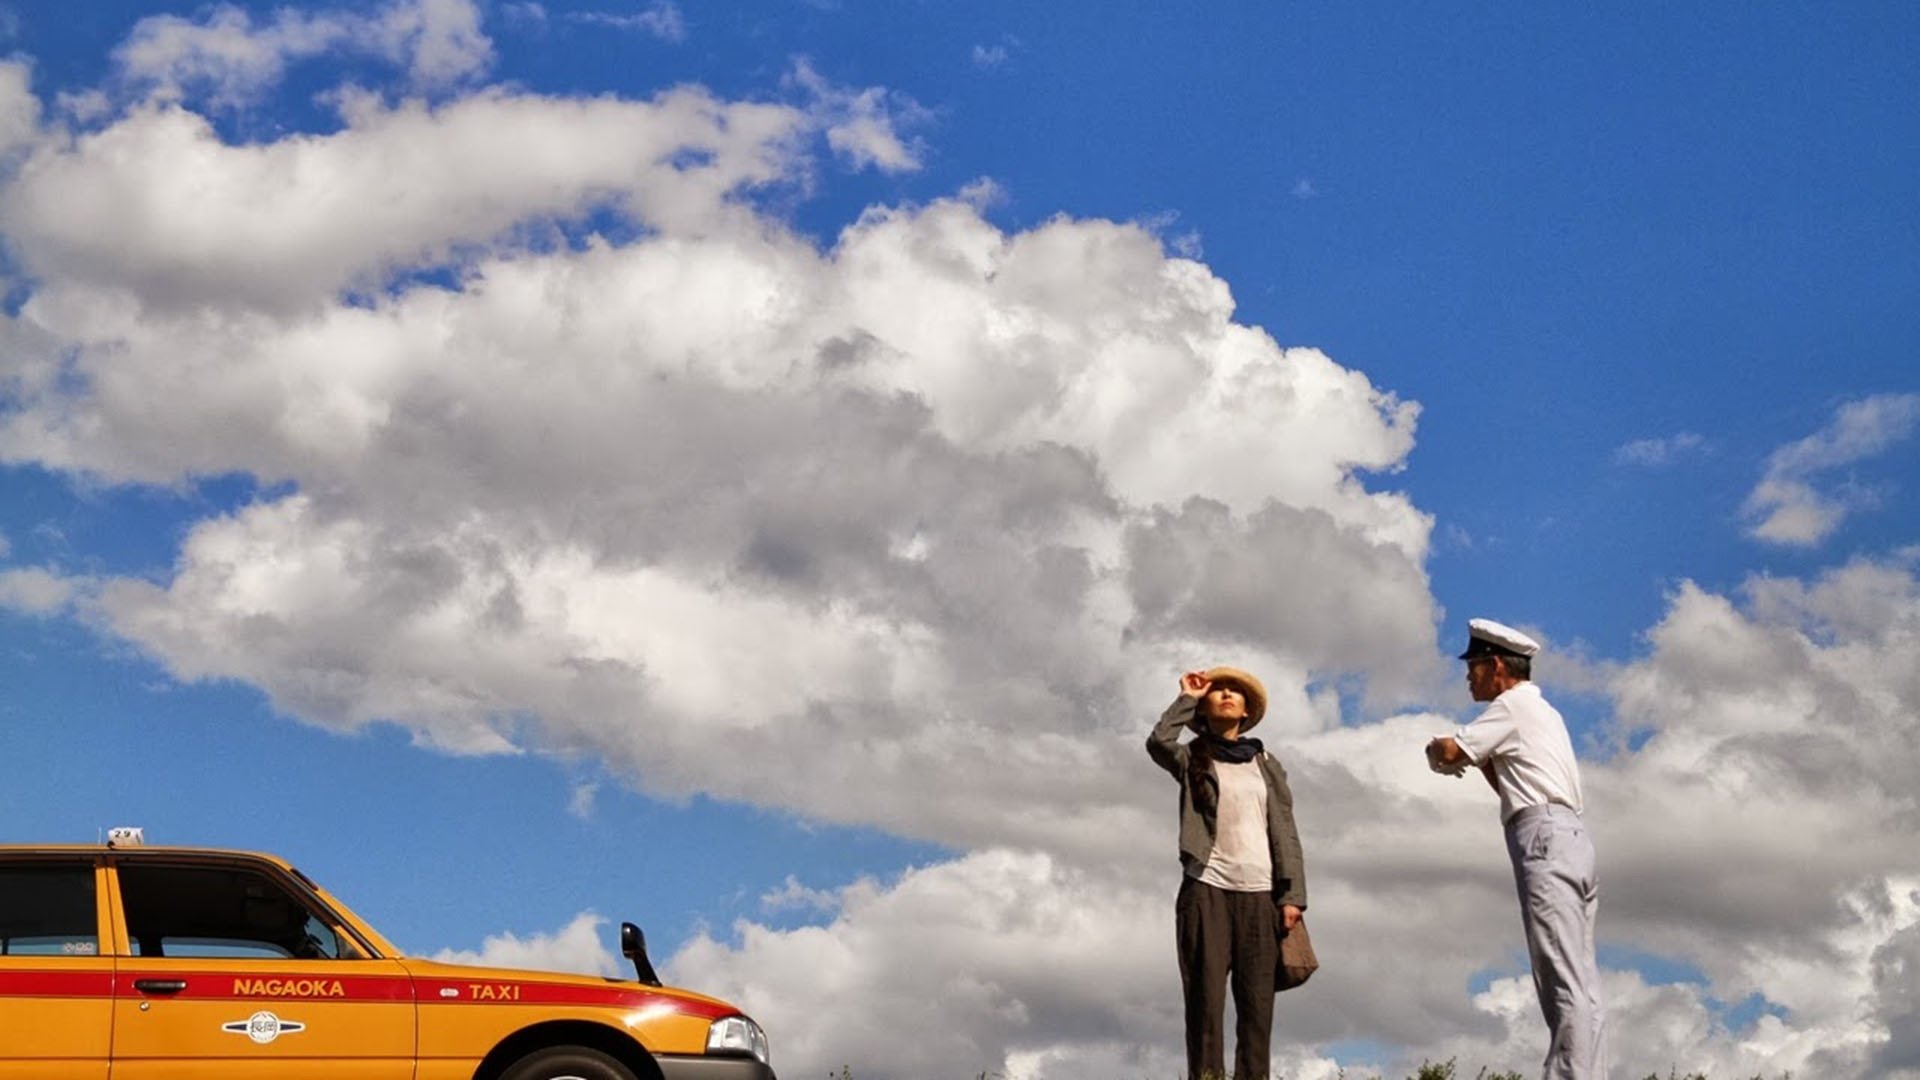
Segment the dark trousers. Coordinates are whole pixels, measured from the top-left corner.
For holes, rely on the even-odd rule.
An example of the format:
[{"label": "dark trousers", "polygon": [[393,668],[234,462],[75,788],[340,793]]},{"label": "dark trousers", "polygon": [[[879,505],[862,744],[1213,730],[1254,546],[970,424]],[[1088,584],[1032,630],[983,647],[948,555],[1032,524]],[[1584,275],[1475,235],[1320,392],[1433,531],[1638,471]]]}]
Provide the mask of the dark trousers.
[{"label": "dark trousers", "polygon": [[1189,877],[1183,879],[1176,902],[1176,942],[1184,994],[1189,1080],[1224,1080],[1224,1005],[1230,975],[1236,1016],[1236,1047],[1233,1080],[1268,1080],[1278,942],[1278,911],[1272,893],[1226,891]]}]

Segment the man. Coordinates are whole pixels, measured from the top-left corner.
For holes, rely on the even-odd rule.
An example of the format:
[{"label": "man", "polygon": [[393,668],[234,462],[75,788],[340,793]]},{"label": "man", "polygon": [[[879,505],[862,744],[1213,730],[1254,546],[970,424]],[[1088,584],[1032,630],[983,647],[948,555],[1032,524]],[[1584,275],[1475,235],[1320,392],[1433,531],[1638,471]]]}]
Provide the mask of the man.
[{"label": "man", "polygon": [[1432,770],[1459,777],[1469,765],[1479,767],[1500,797],[1501,815],[1518,891],[1536,991],[1551,1035],[1543,1076],[1548,1080],[1606,1080],[1604,1017],[1595,952],[1597,879],[1594,849],[1582,819],[1584,804],[1578,768],[1564,720],[1531,681],[1531,663],[1542,647],[1530,637],[1495,621],[1471,620],[1469,647],[1461,655],[1474,701],[1491,703],[1476,719],[1450,736],[1435,737],[1425,748]]}]

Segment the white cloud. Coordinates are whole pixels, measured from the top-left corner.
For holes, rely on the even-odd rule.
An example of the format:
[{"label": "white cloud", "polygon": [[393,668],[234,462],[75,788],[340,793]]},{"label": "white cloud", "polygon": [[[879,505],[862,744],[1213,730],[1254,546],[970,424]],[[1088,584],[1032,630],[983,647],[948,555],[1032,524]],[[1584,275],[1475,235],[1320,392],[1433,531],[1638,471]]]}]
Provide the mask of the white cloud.
[{"label": "white cloud", "polygon": [[[1704,973],[1705,981],[1654,985],[1630,970],[1605,975],[1616,1072],[1623,1077],[1702,1069],[1714,1076],[1801,1075],[1864,1080],[1910,1066],[1920,1009],[1909,977],[1920,940],[1920,859],[1904,841],[1920,821],[1910,779],[1920,771],[1914,719],[1920,708],[1920,581],[1898,563],[1857,562],[1807,582],[1754,579],[1740,603],[1685,586],[1649,640],[1653,651],[1614,674],[1619,715],[1649,733],[1644,746],[1586,766],[1591,820],[1600,842],[1602,943],[1670,958]],[[807,1068],[853,1059],[886,1076],[987,1069],[1056,1080],[1179,1072],[1178,982],[1170,940],[1173,832],[1170,807],[1148,798],[1143,823],[1112,826],[1140,839],[1109,859],[985,849],[886,884],[856,883],[831,923],[782,931],[744,922],[727,942],[698,938],[672,960],[677,976],[736,996],[767,1019]],[[1417,747],[1445,718],[1412,716],[1288,737],[1284,742],[1309,860],[1314,934],[1325,966],[1308,988],[1281,998],[1275,1064],[1286,1076],[1332,1080],[1338,1073],[1403,1075],[1424,1059],[1527,1072],[1544,1053],[1545,1035],[1524,966],[1508,870],[1485,785],[1428,776]],[[888,1023],[950,1031],[951,1048],[896,1047],[874,1039],[868,1009]],[[811,976],[845,1007],[829,1019],[795,1014]],[[1758,997],[1772,1006],[1743,1027],[1729,1028],[1723,1004]],[[1331,1048],[1360,1037],[1387,1047],[1378,1060],[1332,1059]],[[942,986],[966,987],[949,1015]],[[1001,959],[1031,949],[1033,964]],[[1492,973],[1477,996],[1464,988]]]},{"label": "white cloud", "polygon": [[619,958],[600,940],[606,919],[592,912],[582,912],[561,930],[551,933],[539,932],[523,937],[509,932],[488,936],[478,950],[443,949],[427,957],[438,962],[599,975],[631,975]]},{"label": "white cloud", "polygon": [[600,787],[597,783],[583,782],[574,785],[567,810],[574,816],[582,820],[592,820],[595,813],[597,795]]},{"label": "white cloud", "polygon": [[225,3],[213,8],[197,21],[171,15],[150,16],[139,21],[114,56],[122,76],[133,83],[152,87],[165,99],[175,99],[190,93],[203,93],[219,107],[248,105],[280,82],[289,63],[340,51],[381,56],[405,68],[418,88],[446,88],[482,73],[492,61],[492,44],[480,28],[480,13],[471,0],[399,0],[371,16],[337,12],[309,15],[292,8],[280,8],[267,23],[259,24],[248,11]]},{"label": "white cloud", "polygon": [[30,65],[17,60],[0,61],[0,160],[10,157],[20,148],[31,142],[38,134],[41,104],[30,88],[32,69]]},{"label": "white cloud", "polygon": [[[1342,726],[1356,692],[1382,703],[1440,697],[1425,513],[1383,484],[1410,454],[1419,410],[1329,357],[1237,322],[1227,284],[1138,225],[1064,217],[1010,232],[983,217],[978,189],[919,207],[874,207],[824,249],[753,207],[747,191],[808,172],[804,142],[855,108],[829,87],[811,112],[678,92],[644,103],[477,91],[433,108],[347,99],[343,131],[232,146],[184,105],[145,105],[67,146],[40,146],[0,192],[0,229],[38,281],[0,348],[0,456],[110,482],[190,485],[197,476],[245,472],[280,492],[193,526],[162,579],[93,581],[11,570],[11,606],[48,615],[74,609],[187,679],[242,679],[286,712],[339,731],[388,721],[453,752],[572,751],[660,795],[709,794],[944,842],[963,854],[891,881],[783,887],[767,900],[828,911],[824,924],[782,930],[752,922],[690,942],[669,965],[678,979],[736,998],[768,1022],[796,1073],[852,1063],[914,1076],[1016,1070],[1036,1078],[1171,1074],[1180,1028],[1168,926],[1176,874],[1170,787],[1139,743],[1178,670],[1217,659],[1259,670],[1273,694],[1266,734],[1291,768],[1311,865],[1314,931],[1328,966],[1283,1008],[1281,1060],[1299,1077],[1332,1075],[1328,1047],[1353,1038],[1526,1069],[1541,1037],[1519,976],[1513,897],[1487,791],[1426,774],[1417,746],[1450,718],[1426,713]],[[1916,1022],[1901,979],[1915,926],[1913,833],[1920,604],[1910,564],[1858,562],[1809,581],[1757,579],[1736,599],[1682,587],[1639,660],[1600,670],[1640,748],[1589,765],[1608,940],[1693,964],[1704,985],[1654,988],[1613,972],[1623,1068],[1662,1073],[1673,1062],[1845,1078],[1868,1075],[1876,1038],[1897,1057]],[[555,933],[501,936],[455,958],[604,971],[617,969],[590,913]],[[625,218],[633,238],[556,244],[549,223],[599,206]],[[1711,1003],[1759,993],[1791,1013],[1735,1033],[1716,1027]],[[1832,450],[1780,456],[1801,477],[1865,441],[1835,430]],[[175,175],[224,193],[193,211]],[[717,726],[754,748],[751,768],[710,736]]]},{"label": "white cloud", "polygon": [[251,15],[242,9],[224,5],[213,9],[199,22],[172,15],[151,16],[141,20],[116,52],[115,60],[123,76],[136,83],[152,84],[163,96],[178,97],[189,88],[204,89],[211,100],[223,105],[236,105],[251,101],[282,79],[288,61],[318,55],[340,44],[350,34],[346,24],[330,19],[313,19],[291,9],[282,9],[268,27],[256,26]]},{"label": "white cloud", "polygon": [[603,12],[570,12],[566,17],[569,21],[624,30],[637,30],[651,35],[661,40],[674,43],[684,42],[687,37],[687,28],[684,16],[678,6],[666,0],[657,0],[641,12],[627,14],[618,14]]},{"label": "white cloud", "polygon": [[[40,283],[7,329],[0,455],[114,482],[191,483],[193,476],[242,472],[290,490],[193,526],[164,580],[60,581],[84,616],[147,651],[181,679],[237,679],[261,688],[281,711],[342,730],[391,721],[452,752],[575,751],[663,795],[703,792],[978,849],[963,872],[935,866],[906,903],[839,899],[838,922],[971,894],[973,869],[1037,899],[1061,882],[1092,904],[1087,922],[1049,902],[1059,959],[1155,911],[1172,850],[1143,849],[1166,799],[1139,751],[1142,701],[1155,708],[1175,671],[1218,657],[1268,674],[1276,739],[1336,725],[1341,700],[1318,681],[1343,670],[1404,697],[1433,669],[1433,609],[1422,568],[1429,522],[1403,495],[1367,489],[1362,473],[1397,469],[1410,449],[1417,410],[1321,355],[1236,323],[1225,284],[1136,225],[1060,219],[1009,234],[982,217],[983,187],[918,208],[875,208],[824,250],[739,200],[742,189],[806,170],[796,138],[883,98],[826,89],[813,114],[677,92],[650,103],[558,101],[494,90],[429,107],[348,100],[343,131],[230,146],[185,106],[146,106],[64,146],[44,146],[0,193],[0,226]],[[1120,978],[1105,1003],[1076,1000],[1071,968],[1032,973],[986,933],[1014,924],[989,905],[979,942],[1029,994],[1036,1063],[1060,1040],[1126,1040],[1111,1003],[1163,1016],[1164,986]],[[576,925],[555,935],[498,938],[481,953],[502,962],[607,966]],[[601,204],[643,226],[634,240],[552,245],[538,223]],[[968,1027],[945,1046],[965,1069],[1018,1019],[976,978]],[[748,739],[771,766],[744,770],[709,737],[716,722]],[[443,283],[341,296],[356,281],[398,281],[419,268],[450,267]],[[1264,605],[1218,603],[1237,582],[1301,596]],[[927,973],[972,979],[958,950]],[[170,178],[228,193],[192,204]],[[1329,604],[1353,637],[1325,634]],[[1113,962],[1130,969],[1160,963],[1131,951]],[[1107,862],[1124,868],[1106,900]],[[734,694],[716,717],[712,687]]]},{"label": "white cloud", "polygon": [[[842,892],[840,913],[831,925],[778,932],[748,922],[736,928],[743,944],[736,950],[699,935],[666,964],[668,978],[740,1001],[776,1036],[783,1069],[804,1075],[846,1061],[857,1062],[862,1076],[939,1076],[1001,1067],[1009,1043],[1046,1047],[1062,1037],[1110,1039],[1177,1028],[1179,1011],[1156,999],[1156,982],[1171,957],[1121,945],[1112,935],[1158,921],[1159,908],[1137,892],[1115,894],[1100,880],[1061,867],[1044,856],[994,850],[972,854],[956,863],[911,872],[889,889],[865,882]],[[836,1001],[833,1019],[815,1015],[820,1001]]]},{"label": "white cloud", "polygon": [[[0,570],[0,607],[30,614],[51,614],[63,610],[73,598],[77,588],[73,581],[41,568],[20,569]],[[7,555],[7,546],[4,537],[0,537],[0,559]]]},{"label": "white cloud", "polygon": [[[246,145],[224,143],[204,117],[174,106],[142,107],[99,132],[39,148],[0,195],[0,223],[25,266],[48,284],[34,300],[39,317],[77,335],[110,338],[153,307],[202,311],[200,319],[224,323],[238,314],[207,312],[239,305],[280,312],[333,304],[342,288],[376,287],[399,268],[435,265],[455,257],[455,250],[502,242],[504,233],[611,204],[626,207],[644,226],[676,231],[703,228],[743,188],[779,179],[790,164],[783,145],[802,121],[800,113],[774,105],[720,103],[698,90],[675,90],[649,102],[553,99],[488,90],[435,109],[415,101],[389,107],[363,97],[345,100],[347,127],[337,133]],[[185,315],[175,329],[189,338],[204,333]]]},{"label": "white cloud", "polygon": [[[831,258],[778,235],[674,240],[484,262],[459,293],[423,288],[372,309],[342,306],[313,318],[131,319],[127,337],[84,355],[82,382],[46,375],[36,402],[0,434],[15,454],[143,480],[244,469],[305,491],[196,528],[170,586],[120,582],[100,594],[113,619],[190,676],[255,680],[286,709],[350,727],[384,717],[415,725],[443,746],[501,748],[525,714],[649,774],[739,785],[665,763],[687,749],[611,736],[586,718],[606,711],[673,716],[692,706],[650,671],[748,672],[765,737],[803,739],[809,709],[864,728],[899,700],[950,709],[985,735],[1027,709],[1089,710],[1127,666],[1119,641],[1174,669],[1168,646],[1274,650],[1278,695],[1298,694],[1310,667],[1356,667],[1405,692],[1432,662],[1432,614],[1420,565],[1427,522],[1401,498],[1365,492],[1351,476],[1352,461],[1389,466],[1410,443],[1411,411],[1311,350],[1280,351],[1264,334],[1232,326],[1224,292],[1194,264],[1166,259],[1145,233],[1105,223],[1054,222],[1026,236],[1004,237],[960,203],[876,216],[849,232]],[[882,811],[838,805],[862,791],[794,775],[795,799],[865,820]],[[1301,592],[1290,604],[1225,606],[1208,598],[1238,581]],[[928,732],[916,751],[937,760],[961,729]],[[1350,638],[1325,633],[1333,609]]]},{"label": "white cloud", "polygon": [[888,173],[913,172],[921,168],[923,149],[917,141],[904,135],[902,130],[927,123],[932,115],[909,97],[881,86],[856,90],[835,85],[804,59],[798,61],[787,79],[811,98],[809,109],[823,128],[829,147],[856,168],[873,167]]},{"label": "white cloud", "polygon": [[990,69],[1002,67],[1008,62],[1014,52],[1020,48],[1022,43],[1018,38],[1008,36],[993,44],[975,44],[971,50],[971,60],[975,66],[984,69]]},{"label": "white cloud", "polygon": [[544,29],[549,20],[549,14],[544,5],[533,0],[519,0],[519,2],[507,2],[501,4],[495,9],[509,26],[517,28],[530,28],[537,32]]},{"label": "white cloud", "polygon": [[781,889],[764,894],[760,899],[761,910],[772,912],[797,909],[819,912],[832,912],[840,907],[839,894],[802,885],[794,875],[788,875]]},{"label": "white cloud", "polygon": [[1818,433],[1779,448],[1768,459],[1764,476],[1748,498],[1743,511],[1752,522],[1748,535],[1776,544],[1812,547],[1829,537],[1853,511],[1877,504],[1874,490],[1847,485],[1823,490],[1814,482],[1825,473],[1879,455],[1910,436],[1920,419],[1920,394],[1882,394],[1838,406],[1832,421]]},{"label": "white cloud", "polygon": [[111,97],[103,90],[92,88],[80,91],[63,91],[56,94],[54,111],[75,126],[86,127],[104,120],[113,114],[115,106]]},{"label": "white cloud", "polygon": [[492,64],[492,43],[480,28],[481,16],[472,0],[415,0],[396,4],[381,17],[379,27],[391,51],[406,57],[409,73],[416,87],[435,88],[455,85],[484,72]]},{"label": "white cloud", "polygon": [[1692,454],[1704,452],[1706,448],[1706,439],[1697,433],[1682,432],[1671,436],[1644,438],[1630,441],[1617,448],[1614,453],[1615,463],[1653,468],[1663,467]]}]

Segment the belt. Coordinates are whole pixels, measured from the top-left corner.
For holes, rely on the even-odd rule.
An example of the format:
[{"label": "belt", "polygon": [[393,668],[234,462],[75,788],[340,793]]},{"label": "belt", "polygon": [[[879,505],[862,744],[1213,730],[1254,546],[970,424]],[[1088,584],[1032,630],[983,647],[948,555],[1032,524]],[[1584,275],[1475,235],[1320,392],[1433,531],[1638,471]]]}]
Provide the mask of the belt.
[{"label": "belt", "polygon": [[1557,803],[1550,803],[1518,809],[1502,823],[1507,827],[1515,827],[1533,819],[1553,816],[1569,816],[1578,822],[1582,818],[1581,814],[1569,806]]}]

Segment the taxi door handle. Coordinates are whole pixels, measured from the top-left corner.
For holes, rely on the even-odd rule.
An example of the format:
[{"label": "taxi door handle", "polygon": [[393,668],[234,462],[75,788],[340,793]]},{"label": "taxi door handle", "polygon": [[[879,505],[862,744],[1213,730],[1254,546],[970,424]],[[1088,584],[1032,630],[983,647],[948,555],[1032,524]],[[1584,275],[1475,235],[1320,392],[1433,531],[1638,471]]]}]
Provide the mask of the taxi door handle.
[{"label": "taxi door handle", "polygon": [[136,979],[133,983],[134,988],[144,993],[167,995],[176,994],[186,989],[187,985],[186,980],[172,979]]}]

